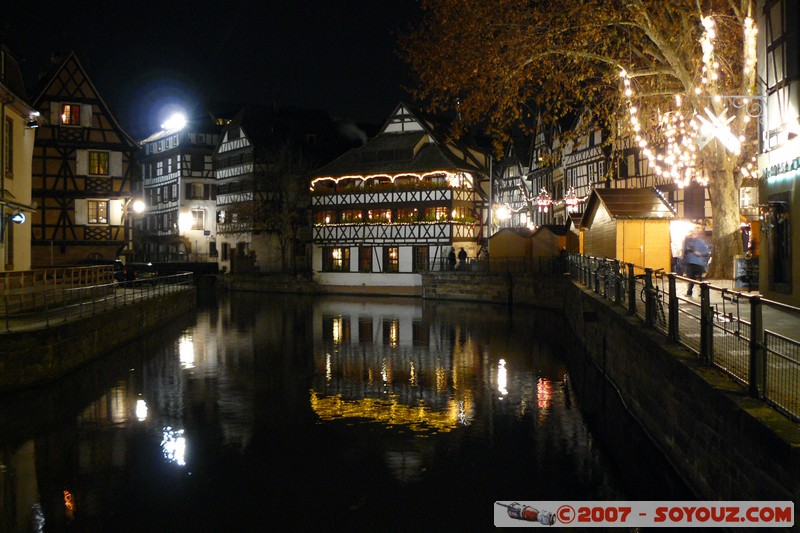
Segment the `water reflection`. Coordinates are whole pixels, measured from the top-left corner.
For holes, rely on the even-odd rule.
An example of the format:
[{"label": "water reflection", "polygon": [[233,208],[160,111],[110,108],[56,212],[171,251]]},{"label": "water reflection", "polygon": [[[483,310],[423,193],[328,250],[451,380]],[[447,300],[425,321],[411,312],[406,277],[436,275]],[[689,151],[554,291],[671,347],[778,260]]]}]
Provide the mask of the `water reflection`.
[{"label": "water reflection", "polygon": [[[282,524],[309,531],[332,526],[397,530],[474,525],[477,516],[490,527],[493,502],[498,499],[625,499],[627,494],[582,418],[564,366],[547,337],[560,335],[551,316],[461,303],[336,298],[312,299],[286,296],[236,295],[209,303],[189,323],[163,330],[47,389],[0,399],[0,531],[24,531],[46,521],[49,530],[221,531]],[[454,519],[442,506],[457,504],[472,512]],[[306,512],[310,503],[325,520],[322,524]]]}]

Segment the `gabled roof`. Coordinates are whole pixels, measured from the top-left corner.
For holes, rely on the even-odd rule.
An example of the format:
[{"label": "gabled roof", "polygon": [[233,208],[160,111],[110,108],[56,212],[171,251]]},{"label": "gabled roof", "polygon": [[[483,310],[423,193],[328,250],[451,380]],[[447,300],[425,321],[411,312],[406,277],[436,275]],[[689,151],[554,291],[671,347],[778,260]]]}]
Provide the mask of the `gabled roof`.
[{"label": "gabled roof", "polygon": [[651,188],[630,189],[626,188],[612,189],[608,188],[594,188],[587,203],[580,225],[581,228],[588,227],[594,213],[601,204],[613,219],[672,219],[676,214],[674,208],[670,205],[657,189]]},{"label": "gabled roof", "polygon": [[311,163],[316,164],[329,161],[354,145],[355,141],[342,132],[342,125],[330,117],[328,113],[322,110],[259,105],[252,105],[241,108],[224,128],[221,134],[240,128],[258,154],[288,143]]},{"label": "gabled roof", "polygon": [[14,55],[7,45],[0,41],[0,53],[3,53],[5,61],[0,65],[0,82],[13,94],[27,103],[28,101],[27,93],[19,63]]},{"label": "gabled roof", "polygon": [[525,227],[505,227],[497,230],[490,238],[494,238],[501,234],[505,233],[509,233],[517,235],[524,238],[530,238],[535,232],[529,228]]},{"label": "gabled roof", "polygon": [[358,175],[362,176],[379,174],[396,175],[406,173],[422,173],[444,170],[453,172],[460,171],[479,173],[485,172],[485,157],[477,152],[448,139],[443,127],[432,119],[417,111],[412,111],[407,105],[400,103],[378,134],[361,147],[352,149],[328,164],[318,169],[314,174],[319,177],[336,177]]},{"label": "gabled roof", "polygon": [[533,233],[533,235],[537,234],[543,231],[548,231],[552,233],[557,236],[562,236],[566,235],[567,231],[567,224],[546,224],[538,227]]},{"label": "gabled roof", "polygon": [[[107,117],[113,128],[124,142],[133,147],[138,147],[137,143],[120,125],[96,88],[73,51],[56,67],[52,69],[42,84],[34,103],[35,107],[39,108],[44,101],[51,101],[53,96],[67,98],[79,97],[85,99],[96,99],[103,112]],[[83,82],[87,87],[90,94],[85,93],[81,94],[79,92],[84,90],[83,85],[75,86],[65,84],[52,95],[48,95],[51,86],[56,82],[60,72],[68,67],[71,61],[83,77]]]}]

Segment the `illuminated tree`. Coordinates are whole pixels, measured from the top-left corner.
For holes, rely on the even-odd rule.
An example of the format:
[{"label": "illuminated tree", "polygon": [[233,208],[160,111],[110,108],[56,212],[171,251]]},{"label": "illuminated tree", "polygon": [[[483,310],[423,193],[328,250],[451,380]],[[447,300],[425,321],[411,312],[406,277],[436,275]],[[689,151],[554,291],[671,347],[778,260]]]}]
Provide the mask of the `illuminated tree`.
[{"label": "illuminated tree", "polygon": [[752,95],[755,88],[755,30],[752,24],[753,0],[492,0],[421,0],[424,17],[419,25],[401,38],[400,52],[420,82],[415,96],[433,111],[457,110],[462,130],[481,123],[500,145],[515,127],[530,127],[537,112],[549,123],[590,110],[594,127],[639,136],[639,143],[650,158],[652,168],[684,187],[692,178],[709,187],[713,218],[713,243],[715,247],[714,277],[732,277],[732,265],[728,258],[742,251],[738,196],[742,170],[755,151],[756,126],[749,113],[756,100],[734,109],[732,96]]}]

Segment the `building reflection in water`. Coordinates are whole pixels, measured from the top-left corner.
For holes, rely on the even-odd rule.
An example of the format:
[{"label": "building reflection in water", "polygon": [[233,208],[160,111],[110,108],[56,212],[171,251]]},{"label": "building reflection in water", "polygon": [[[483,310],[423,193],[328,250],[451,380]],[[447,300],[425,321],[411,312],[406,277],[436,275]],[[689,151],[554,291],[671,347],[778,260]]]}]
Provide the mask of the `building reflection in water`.
[{"label": "building reflection in water", "polygon": [[[46,517],[54,530],[65,529],[73,518],[104,515],[130,478],[146,479],[151,490],[215,466],[220,457],[234,466],[244,457],[263,467],[259,490],[275,467],[294,473],[307,463],[343,465],[336,489],[360,491],[347,485],[353,466],[376,458],[375,483],[385,484],[384,474],[405,485],[424,478],[437,466],[443,478],[451,479],[446,464],[462,477],[476,455],[503,449],[507,455],[521,454],[526,460],[523,470],[553,480],[567,467],[570,482],[593,487],[606,481],[587,428],[572,407],[565,368],[540,335],[551,319],[517,312],[510,318],[504,308],[492,315],[486,306],[369,299],[330,298],[263,302],[261,297],[238,296],[239,303],[215,306],[159,342],[157,348],[134,347],[128,366],[112,369],[101,378],[91,373],[79,382],[97,384],[72,405],[60,407],[57,400],[73,396],[69,386],[55,392],[38,415],[56,423],[16,436],[0,435],[0,531],[26,530]],[[485,473],[505,467],[505,456],[482,459]],[[299,494],[310,482],[298,474],[294,494]],[[315,481],[332,487],[326,474]],[[513,470],[503,470],[503,476],[516,475]]]},{"label": "building reflection in water", "polygon": [[[489,370],[485,362],[493,359],[490,345],[477,343],[471,334],[445,321],[423,320],[423,306],[396,305],[358,302],[349,303],[340,301],[330,305],[317,305],[314,315],[315,342],[314,351],[315,377],[310,396],[311,406],[321,421],[346,419],[354,423],[377,423],[389,427],[400,427],[419,433],[448,432],[470,423],[475,417],[476,404],[484,388],[483,380],[491,376],[500,400],[509,395],[509,372],[522,372],[515,380],[531,379],[530,369],[514,368],[502,357],[496,360],[494,369]],[[532,381],[520,387],[513,396],[522,409],[531,405],[544,409],[549,401],[549,381],[543,377],[537,385]]]},{"label": "building reflection in water", "polygon": [[374,422],[390,427],[399,427],[421,433],[448,432],[470,421],[475,400],[472,381],[481,372],[481,358],[477,345],[469,340],[464,341],[440,324],[423,321],[421,306],[338,302],[332,306],[318,305],[314,313],[315,342],[314,351],[315,380],[310,395],[311,407],[321,420],[342,420]]}]

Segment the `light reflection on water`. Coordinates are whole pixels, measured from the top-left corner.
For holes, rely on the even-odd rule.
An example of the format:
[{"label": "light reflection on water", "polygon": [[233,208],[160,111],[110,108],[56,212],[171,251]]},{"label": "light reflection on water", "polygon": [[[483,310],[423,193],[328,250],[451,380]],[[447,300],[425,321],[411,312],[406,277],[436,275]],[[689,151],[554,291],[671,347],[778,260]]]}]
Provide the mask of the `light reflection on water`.
[{"label": "light reflection on water", "polygon": [[[289,524],[314,530],[335,525],[402,530],[482,524],[490,528],[495,499],[626,499],[626,490],[580,415],[565,366],[548,339],[559,335],[551,315],[462,303],[336,298],[317,299],[245,294],[225,297],[199,310],[193,324],[106,358],[105,365],[84,370],[48,393],[0,405],[0,413],[33,413],[42,420],[21,427],[12,415],[0,417],[0,531],[21,531],[43,516],[55,530],[218,531],[255,523],[265,525]],[[309,502],[326,520],[320,523],[306,513]],[[454,517],[446,508],[456,504],[470,512]],[[69,509],[65,509],[64,491],[70,491]]]}]

